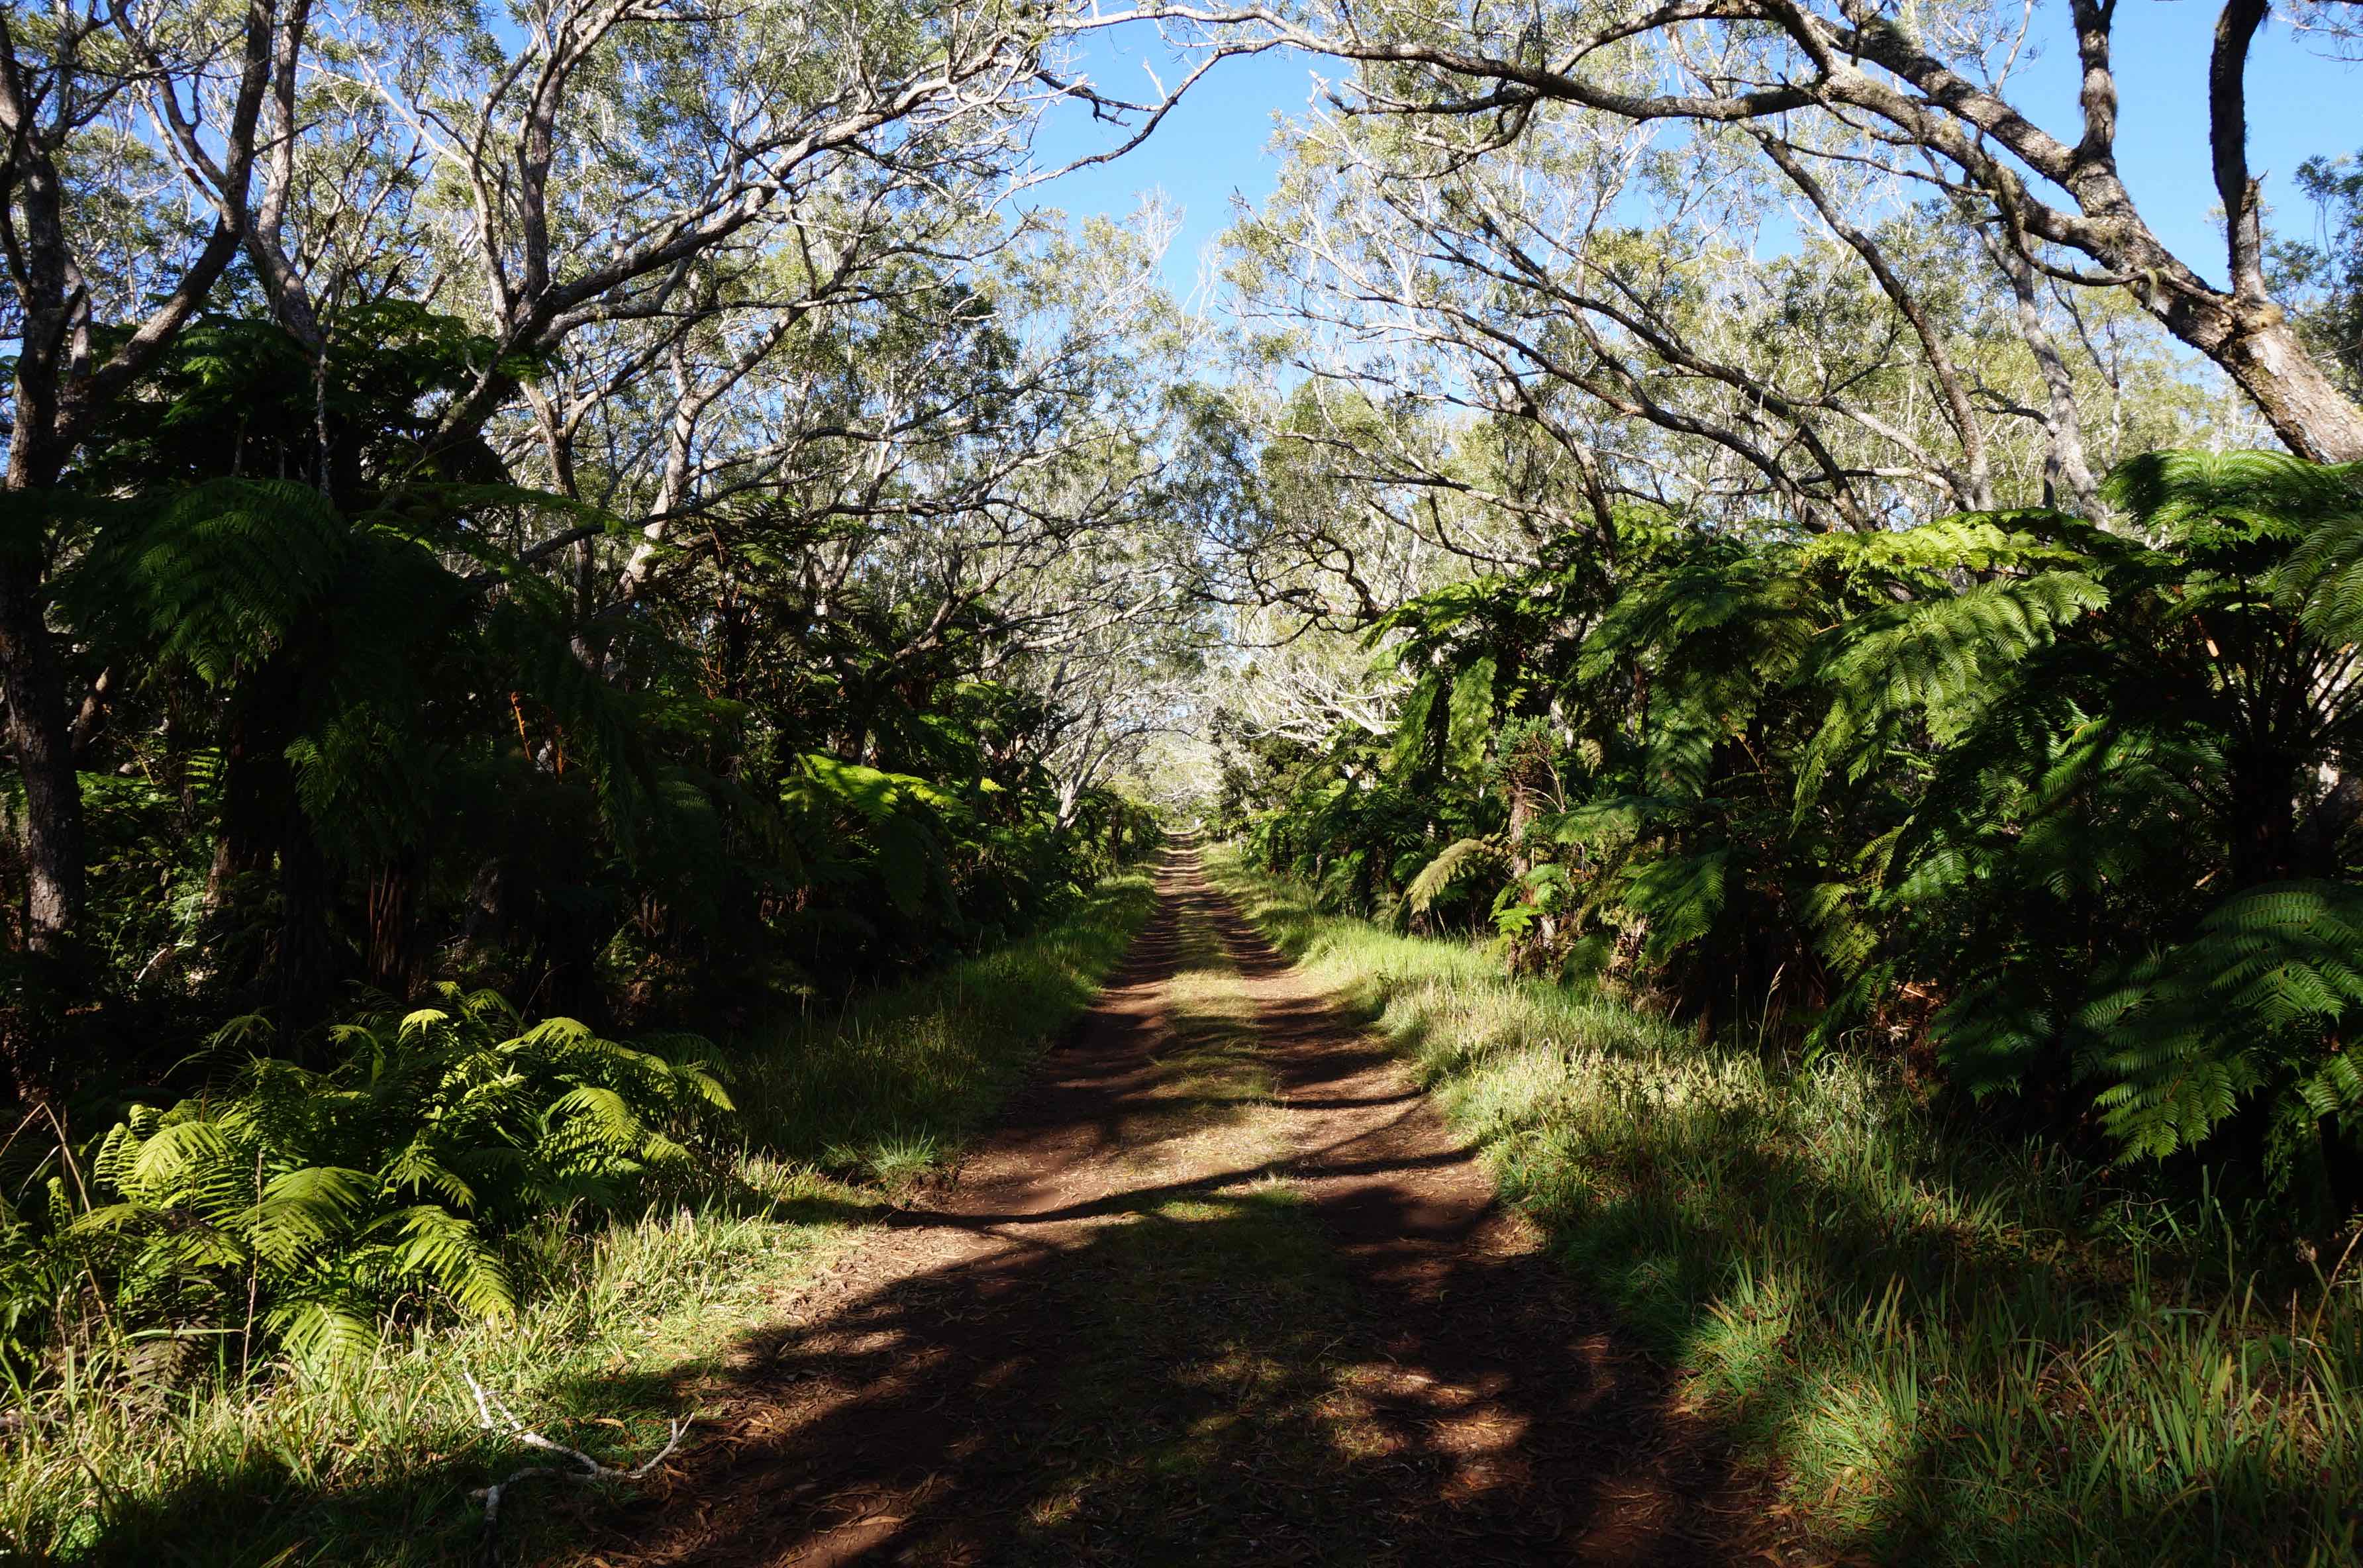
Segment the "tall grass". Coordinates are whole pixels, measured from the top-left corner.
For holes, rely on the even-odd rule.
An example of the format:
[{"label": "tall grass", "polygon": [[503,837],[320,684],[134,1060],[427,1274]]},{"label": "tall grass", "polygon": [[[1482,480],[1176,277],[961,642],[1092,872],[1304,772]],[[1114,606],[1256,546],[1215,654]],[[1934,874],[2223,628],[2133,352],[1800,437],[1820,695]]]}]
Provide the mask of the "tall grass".
[{"label": "tall grass", "polygon": [[1503,977],[1489,955],[1317,912],[1304,891],[1216,856],[1211,868],[1268,936],[1370,1014],[1408,1055],[1457,1125],[1483,1143],[1505,1194],[1547,1222],[1563,1256],[1679,1374],[1683,1393],[1771,1473],[1796,1522],[1842,1557],[1968,1563],[2352,1562],[2363,1552],[2363,1255],[2317,1259],[2263,1251],[2269,1230],[2213,1203],[2150,1199],[2041,1143],[2015,1143],[1931,1111],[1876,1064],[1846,1058],[1792,1059],[1759,1042],[1706,1042],[1594,995]]},{"label": "tall grass", "polygon": [[[505,1432],[483,1432],[464,1377],[472,1375],[541,1432],[607,1460],[643,1458],[661,1446],[671,1419],[690,1415],[742,1335],[772,1315],[784,1293],[855,1245],[888,1195],[879,1184],[909,1180],[956,1152],[1116,963],[1153,902],[1146,877],[1109,881],[1069,919],[1031,939],[856,1002],[838,1015],[802,1018],[736,1048],[732,1079],[746,1136],[699,1201],[583,1233],[556,1219],[529,1241],[524,1303],[514,1321],[413,1329],[360,1362],[277,1363],[240,1381],[236,1349],[214,1338],[94,1343],[52,1365],[38,1386],[15,1388],[0,1414],[0,1561],[92,1564],[427,1564],[472,1561],[480,1520],[471,1491],[534,1460]],[[503,1540],[511,1561],[539,1561],[578,1526],[588,1498],[565,1482],[540,1482],[503,1504]]]}]

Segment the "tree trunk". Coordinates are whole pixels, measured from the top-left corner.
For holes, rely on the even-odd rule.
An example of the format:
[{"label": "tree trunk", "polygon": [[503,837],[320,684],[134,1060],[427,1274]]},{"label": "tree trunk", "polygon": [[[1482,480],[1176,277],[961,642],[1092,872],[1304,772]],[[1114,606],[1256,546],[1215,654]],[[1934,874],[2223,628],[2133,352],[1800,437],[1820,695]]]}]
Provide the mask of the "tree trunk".
[{"label": "tree trunk", "polygon": [[19,767],[26,796],[24,850],[28,869],[27,947],[39,954],[61,955],[73,941],[84,903],[83,816],[58,653],[45,618],[46,604],[37,534],[13,541],[9,557],[0,560],[0,691],[6,699],[6,735]]},{"label": "tree trunk", "polygon": [[2363,410],[2347,398],[2307,353],[2280,307],[2266,301],[2246,305],[2217,296],[2196,298],[2179,293],[2152,306],[2154,313],[2179,337],[2215,360],[2256,403],[2280,439],[2297,455],[2317,462],[2363,461]]},{"label": "tree trunk", "polygon": [[2235,748],[2227,759],[2231,824],[2230,864],[2232,889],[2247,889],[2306,874],[2297,864],[2300,844],[2296,784],[2300,770],[2296,759],[2271,750],[2246,745]]},{"label": "tree trunk", "polygon": [[425,977],[419,948],[418,892],[427,870],[426,855],[413,850],[384,862],[368,886],[366,901],[369,949],[367,955],[368,978],[372,987],[405,1003],[416,994]]},{"label": "tree trunk", "polygon": [[215,858],[208,883],[207,904],[217,911],[234,897],[237,879],[265,870],[272,865],[284,815],[295,809],[293,778],[285,756],[294,694],[291,662],[283,657],[272,659],[250,677],[246,688],[233,699],[223,743],[220,809]]},{"label": "tree trunk", "polygon": [[327,1017],[335,999],[339,968],[337,944],[331,924],[337,884],[333,867],[303,812],[291,799],[283,820],[279,854],[279,922],[272,945],[270,979],[279,1003],[283,1028],[302,1028]]},{"label": "tree trunk", "polygon": [[2047,403],[2042,424],[2046,434],[2045,502],[2091,518],[2099,516],[2097,487],[2087,459],[2073,378],[2043,322],[2033,266],[2005,240],[1988,244],[2011,286],[2022,337],[2036,360],[2046,385]]}]

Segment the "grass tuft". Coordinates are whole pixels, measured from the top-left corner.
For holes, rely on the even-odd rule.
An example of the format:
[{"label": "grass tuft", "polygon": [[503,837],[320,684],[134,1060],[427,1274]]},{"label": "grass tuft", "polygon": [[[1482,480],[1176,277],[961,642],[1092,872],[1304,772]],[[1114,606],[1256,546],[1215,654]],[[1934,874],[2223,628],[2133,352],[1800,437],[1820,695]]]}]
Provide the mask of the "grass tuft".
[{"label": "grass tuft", "polygon": [[1038,935],[831,1010],[784,1021],[739,1051],[730,1086],[758,1152],[769,1157],[813,1164],[835,1174],[895,1186],[924,1176],[991,1121],[1051,1032],[1087,1006],[1148,916],[1155,897],[1148,877],[1136,873],[1106,881],[1074,916]]}]

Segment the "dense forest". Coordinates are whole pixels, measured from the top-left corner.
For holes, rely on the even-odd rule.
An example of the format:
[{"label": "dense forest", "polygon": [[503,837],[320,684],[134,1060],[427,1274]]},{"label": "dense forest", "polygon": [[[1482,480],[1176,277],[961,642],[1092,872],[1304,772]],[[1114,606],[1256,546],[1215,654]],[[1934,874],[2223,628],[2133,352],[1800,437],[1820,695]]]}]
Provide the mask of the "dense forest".
[{"label": "dense forest", "polygon": [[[1148,916],[1135,867],[1181,829],[1232,843],[1231,876],[1298,920],[1446,945],[1524,997],[1571,998],[1781,1074],[1856,1074],[1914,1126],[2058,1173],[2063,1233],[2130,1210],[2191,1216],[2186,1312],[2262,1293],[2319,1360],[2256,1375],[2281,1446],[2243,1473],[2260,1519],[2286,1472],[2326,1491],[2357,1462],[2363,1143],[2363,168],[2325,144],[2273,211],[2247,149],[2261,39],[2354,58],[2343,7],[2228,0],[2174,87],[2207,141],[2184,175],[2217,197],[2215,248],[2182,255],[2120,173],[2115,6],[1698,0],[1681,5],[1143,6],[783,0],[716,12],[641,0],[317,7],[308,0],[94,2],[0,9],[0,344],[9,359],[0,654],[8,774],[0,789],[0,1373],[8,1387],[0,1541],[29,1561],[94,1561],[124,1545],[47,1505],[77,1421],[159,1452],[165,1410],[229,1409],[536,1317],[664,1213],[718,1226],[896,1185],[971,1133]],[[1165,286],[1170,211],[1073,221],[1038,198],[1065,166],[1122,158],[1240,56],[1318,60],[1326,94],[1275,125],[1276,189],[1237,214],[1193,305]],[[1171,58],[1146,97],[1098,85],[1084,61],[1115,34]],[[2358,1523],[2309,1520],[2256,1559],[2353,1548]],[[2047,48],[2074,90],[2029,85]]]}]

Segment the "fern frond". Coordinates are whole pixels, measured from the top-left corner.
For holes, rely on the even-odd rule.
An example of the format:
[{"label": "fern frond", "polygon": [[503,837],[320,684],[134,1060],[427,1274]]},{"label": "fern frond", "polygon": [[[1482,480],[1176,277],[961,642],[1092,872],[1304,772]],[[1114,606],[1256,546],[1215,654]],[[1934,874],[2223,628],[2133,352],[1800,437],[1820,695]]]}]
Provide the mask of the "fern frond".
[{"label": "fern frond", "polygon": [[514,1285],[496,1250],[488,1245],[473,1222],[438,1208],[424,1206],[403,1210],[393,1219],[401,1239],[394,1252],[395,1267],[405,1275],[429,1280],[448,1295],[468,1316],[480,1320],[502,1320],[514,1316],[516,1305]]},{"label": "fern frond", "polygon": [[2153,451],[2125,460],[2102,481],[2103,497],[2127,513],[2137,527],[2202,557],[2262,542],[2296,541],[2331,519],[2353,515],[2363,494],[2363,464],[2315,464],[2282,452],[2239,450],[2219,452],[2188,449]]},{"label": "fern frond", "polygon": [[1500,846],[1488,839],[1460,839],[1444,848],[1414,877],[1405,890],[1406,900],[1413,912],[1426,913],[1434,902],[1465,877],[1485,870],[1506,871],[1509,858]]},{"label": "fern frond", "polygon": [[1827,715],[1799,762],[1799,810],[1811,806],[1831,771],[1843,763],[1847,778],[1858,780],[1891,751],[1901,725],[1916,719],[1939,746],[1959,739],[2007,690],[2014,669],[2031,654],[2051,644],[2062,624],[2108,604],[2108,590],[2089,575],[2063,569],[2033,578],[1977,584],[1960,593],[1867,615],[1841,635],[1821,671],[1833,694]]},{"label": "fern frond", "polygon": [[1648,922],[1650,950],[1659,955],[1710,933],[1726,901],[1735,857],[1731,850],[1721,848],[1697,853],[1648,859],[1628,867],[1622,877],[1618,898],[1627,908]]},{"label": "fern frond", "polygon": [[2299,1093],[2310,1082],[2319,1092],[2339,1081],[2322,1075],[2342,1023],[2363,1010],[2363,889],[2331,883],[2284,883],[2252,889],[2227,900],[2208,914],[2192,939],[2145,960],[2092,997],[2080,1021],[2097,1039],[2091,1069],[2109,1080],[2098,1097],[2106,1127],[2133,1153],[2160,1157],[2202,1141],[2252,1092]]},{"label": "fern frond", "polygon": [[292,1301],[273,1309],[262,1316],[263,1328],[283,1342],[298,1361],[316,1364],[361,1361],[375,1350],[378,1342],[378,1320],[375,1314],[363,1312],[345,1302],[308,1299]]},{"label": "fern frond", "polygon": [[377,1182],[369,1173],[346,1167],[315,1166],[289,1171],[272,1179],[240,1226],[259,1256],[283,1269],[350,1231],[377,1192]]},{"label": "fern frond", "polygon": [[184,663],[207,683],[222,685],[239,668],[275,650],[328,591],[351,546],[351,529],[316,489],[292,480],[222,479],[194,486],[168,503],[151,525],[141,532],[121,578],[122,589],[142,605],[168,658]]}]

